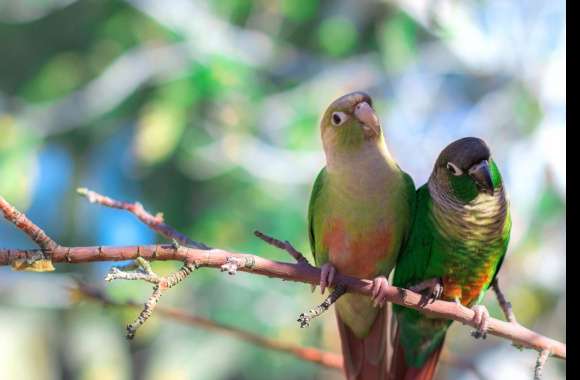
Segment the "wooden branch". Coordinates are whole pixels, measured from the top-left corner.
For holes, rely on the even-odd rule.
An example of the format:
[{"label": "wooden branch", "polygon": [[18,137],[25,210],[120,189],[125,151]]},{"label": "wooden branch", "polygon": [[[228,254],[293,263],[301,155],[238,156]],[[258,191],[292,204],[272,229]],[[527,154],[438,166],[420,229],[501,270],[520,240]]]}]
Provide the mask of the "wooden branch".
[{"label": "wooden branch", "polygon": [[[176,260],[195,267],[216,268],[220,269],[229,263],[236,262],[240,271],[286,280],[306,283],[314,285],[318,284],[321,273],[319,269],[303,262],[292,263],[273,261],[253,255],[217,249],[202,249],[169,244],[116,247],[97,246],[93,247],[63,247],[57,244],[52,253],[52,262],[84,263],[99,261],[117,261],[134,260],[140,257],[149,261],[164,260]],[[457,303],[438,300],[423,306],[421,295],[406,289],[389,286],[386,291],[386,300],[407,307],[415,309],[429,316],[454,320],[476,328],[473,311]],[[540,351],[547,351],[551,356],[566,359],[566,344],[541,335],[520,325],[491,318],[488,333],[512,341],[515,345]],[[351,292],[367,295],[371,295],[372,281],[348,276],[337,273],[333,284],[345,286]],[[16,260],[34,260],[41,250],[0,249],[0,265],[9,265]],[[18,216],[13,207],[0,197],[0,208],[6,219],[14,223],[23,231],[36,231],[36,226],[29,220]]]}]

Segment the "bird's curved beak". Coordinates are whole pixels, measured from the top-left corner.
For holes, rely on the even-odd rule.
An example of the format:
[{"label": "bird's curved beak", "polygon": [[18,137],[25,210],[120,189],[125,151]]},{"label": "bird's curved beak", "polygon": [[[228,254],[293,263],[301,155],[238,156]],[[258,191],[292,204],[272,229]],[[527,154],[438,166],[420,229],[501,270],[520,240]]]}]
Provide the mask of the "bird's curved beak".
[{"label": "bird's curved beak", "polygon": [[365,134],[373,136],[378,136],[380,133],[380,123],[378,118],[376,114],[372,108],[367,102],[364,101],[357,104],[354,111],[354,116],[362,123]]},{"label": "bird's curved beak", "polygon": [[480,190],[492,196],[494,192],[493,184],[490,172],[488,160],[484,160],[479,163],[474,165],[468,170],[468,174],[473,178]]}]

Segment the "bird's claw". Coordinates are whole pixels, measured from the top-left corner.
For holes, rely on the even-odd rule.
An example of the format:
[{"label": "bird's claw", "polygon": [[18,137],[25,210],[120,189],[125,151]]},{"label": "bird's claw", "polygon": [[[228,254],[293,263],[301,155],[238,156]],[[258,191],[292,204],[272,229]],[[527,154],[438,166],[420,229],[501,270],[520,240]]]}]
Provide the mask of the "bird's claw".
[{"label": "bird's claw", "polygon": [[439,278],[433,278],[422,282],[408,288],[412,291],[421,294],[426,298],[422,302],[422,306],[426,305],[430,302],[440,299],[443,293],[443,281]]},{"label": "bird's claw", "polygon": [[482,305],[477,305],[471,308],[475,313],[473,319],[477,326],[478,326],[476,330],[471,333],[472,336],[477,339],[481,338],[486,339],[488,329],[489,325],[490,315],[486,307]]},{"label": "bird's claw", "polygon": [[333,281],[336,273],[336,269],[332,264],[328,263],[321,265],[320,287],[321,293],[323,295],[327,287],[331,287],[333,285]]},{"label": "bird's claw", "polygon": [[373,283],[371,289],[372,294],[371,298],[373,302],[373,306],[376,307],[378,306],[383,307],[385,303],[387,295],[386,291],[389,285],[386,276],[378,276],[373,279]]}]

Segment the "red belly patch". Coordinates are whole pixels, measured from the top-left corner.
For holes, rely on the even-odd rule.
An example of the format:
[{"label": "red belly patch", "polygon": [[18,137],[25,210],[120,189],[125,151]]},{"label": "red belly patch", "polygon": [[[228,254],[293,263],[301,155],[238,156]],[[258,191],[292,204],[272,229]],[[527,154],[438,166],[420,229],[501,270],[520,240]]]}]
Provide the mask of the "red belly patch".
[{"label": "red belly patch", "polygon": [[443,277],[443,298],[452,301],[459,299],[464,306],[472,306],[474,302],[476,302],[485,286],[489,283],[490,279],[489,274],[481,274],[473,277],[468,281],[462,280],[449,276]]},{"label": "red belly patch", "polygon": [[389,258],[394,262],[392,234],[392,229],[384,226],[365,232],[354,232],[352,227],[347,229],[345,222],[336,218],[330,220],[324,232],[323,243],[328,249],[330,262],[336,267],[338,271],[344,274],[361,278],[374,278],[384,266],[388,264]]}]

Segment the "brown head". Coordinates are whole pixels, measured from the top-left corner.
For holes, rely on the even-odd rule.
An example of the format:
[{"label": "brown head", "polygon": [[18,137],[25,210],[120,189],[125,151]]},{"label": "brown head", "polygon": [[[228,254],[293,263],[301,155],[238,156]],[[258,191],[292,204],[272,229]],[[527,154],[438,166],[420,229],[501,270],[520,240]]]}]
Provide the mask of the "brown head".
[{"label": "brown head", "polygon": [[430,181],[435,181],[445,189],[462,201],[469,201],[479,193],[494,194],[495,189],[501,185],[501,177],[497,168],[491,157],[490,149],[484,141],[478,138],[472,137],[467,137],[455,141],[447,146],[440,154],[435,164]]}]

